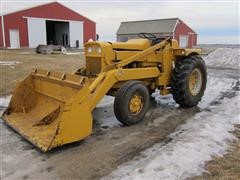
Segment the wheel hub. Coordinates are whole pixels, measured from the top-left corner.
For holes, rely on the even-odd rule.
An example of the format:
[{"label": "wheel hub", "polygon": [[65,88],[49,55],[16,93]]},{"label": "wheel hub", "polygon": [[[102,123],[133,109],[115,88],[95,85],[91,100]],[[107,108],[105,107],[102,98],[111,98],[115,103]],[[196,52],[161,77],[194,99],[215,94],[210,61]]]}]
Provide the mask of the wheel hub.
[{"label": "wheel hub", "polygon": [[131,99],[130,100],[129,105],[129,109],[132,114],[135,115],[141,112],[142,108],[143,108],[143,104],[142,97],[138,95],[133,95]]},{"label": "wheel hub", "polygon": [[202,74],[200,70],[196,68],[197,69],[194,69],[190,75],[189,82],[189,87],[190,93],[194,96],[195,96],[200,92],[202,85]]}]

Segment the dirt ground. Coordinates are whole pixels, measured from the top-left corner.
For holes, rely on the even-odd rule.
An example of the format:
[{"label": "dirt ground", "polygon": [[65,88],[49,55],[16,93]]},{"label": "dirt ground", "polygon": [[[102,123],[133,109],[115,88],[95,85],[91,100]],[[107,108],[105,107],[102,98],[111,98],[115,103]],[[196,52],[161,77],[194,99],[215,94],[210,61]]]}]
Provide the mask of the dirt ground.
[{"label": "dirt ground", "polygon": [[78,54],[68,55],[54,54],[50,55],[38,54],[31,50],[0,50],[0,61],[9,61],[17,64],[12,66],[10,65],[0,65],[0,72],[1,76],[0,91],[2,96],[10,94],[17,82],[19,82],[36,68],[41,68],[58,71],[70,73],[79,68],[80,67],[84,66],[84,55]]},{"label": "dirt ground", "polygon": [[[0,119],[1,141],[1,179],[99,179],[109,174],[120,165],[137,157],[141,152],[157,143],[167,144],[173,140],[168,136],[177,129],[182,124],[198,113],[211,110],[208,105],[204,105],[204,108],[198,107],[187,109],[178,108],[175,103],[171,103],[171,96],[159,101],[152,101],[150,109],[147,114],[145,119],[142,123],[128,127],[124,127],[120,124],[114,125],[103,125],[102,120],[112,119],[114,116],[112,103],[100,106],[94,110],[94,131],[92,135],[80,142],[74,143],[57,148],[47,153],[43,153],[33,146],[7,126]],[[70,72],[84,65],[84,57],[81,55],[37,55],[31,52],[29,54],[22,51],[1,51],[1,61],[16,61],[20,63],[13,66],[1,66],[1,95],[9,95],[16,83],[32,71],[36,66],[44,68],[53,69],[59,71]],[[232,90],[233,94],[238,91],[235,83],[239,78],[239,74],[237,70],[210,68],[208,71],[209,76],[213,79],[212,83],[219,83],[223,77],[230,80],[233,85]],[[234,98],[234,96],[227,94],[223,89],[215,92],[218,96],[215,97],[213,92],[203,100],[203,104],[218,104],[222,98]],[[234,153],[228,159],[230,163],[235,158],[235,164],[239,164],[239,143],[237,140],[229,153]],[[216,172],[216,169],[227,169],[222,165],[218,166],[213,162],[226,163],[220,158],[209,163],[206,167],[210,172]],[[219,175],[214,177],[210,174],[205,174],[195,179],[218,179]],[[239,177],[239,166],[234,166],[235,168],[228,176]],[[236,132],[239,139],[239,132]]]}]

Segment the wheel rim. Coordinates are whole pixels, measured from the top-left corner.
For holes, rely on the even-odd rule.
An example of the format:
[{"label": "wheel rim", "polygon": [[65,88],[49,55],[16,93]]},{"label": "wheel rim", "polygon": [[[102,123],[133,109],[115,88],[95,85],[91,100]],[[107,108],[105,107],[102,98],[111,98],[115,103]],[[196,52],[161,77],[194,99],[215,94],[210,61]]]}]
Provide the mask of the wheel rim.
[{"label": "wheel rim", "polygon": [[129,103],[129,108],[130,112],[134,115],[136,115],[140,113],[143,107],[143,103],[142,96],[138,95],[136,95],[136,94],[132,96]]},{"label": "wheel rim", "polygon": [[201,91],[202,85],[202,74],[200,70],[196,68],[191,72],[189,80],[189,87],[190,93],[194,96],[195,96]]}]

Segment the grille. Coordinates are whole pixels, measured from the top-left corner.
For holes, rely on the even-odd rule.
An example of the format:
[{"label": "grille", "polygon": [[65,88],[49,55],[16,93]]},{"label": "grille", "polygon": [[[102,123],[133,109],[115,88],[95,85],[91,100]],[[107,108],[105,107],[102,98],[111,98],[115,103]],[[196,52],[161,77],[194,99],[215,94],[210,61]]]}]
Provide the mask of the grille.
[{"label": "grille", "polygon": [[95,75],[100,73],[101,69],[101,58],[89,58],[89,56],[86,60],[86,66],[87,74],[91,75]]}]

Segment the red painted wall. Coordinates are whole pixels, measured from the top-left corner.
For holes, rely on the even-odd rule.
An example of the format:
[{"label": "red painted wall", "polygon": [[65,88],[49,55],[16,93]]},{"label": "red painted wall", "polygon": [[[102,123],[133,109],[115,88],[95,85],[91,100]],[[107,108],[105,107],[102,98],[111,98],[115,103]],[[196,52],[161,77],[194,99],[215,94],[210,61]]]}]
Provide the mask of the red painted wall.
[{"label": "red painted wall", "polygon": [[20,41],[20,46],[23,47],[27,47],[28,45],[28,36],[27,23],[27,19],[22,17],[36,17],[41,18],[69,20],[83,21],[84,40],[84,42],[87,42],[90,38],[94,40],[95,40],[96,36],[96,23],[89,19],[77,13],[57,2],[52,2],[54,3],[51,3],[36,7],[21,11],[10,14],[4,16],[5,32],[6,42],[6,46],[10,46],[9,28],[10,29],[19,29]]},{"label": "red painted wall", "polygon": [[174,33],[174,39],[176,39],[179,43],[179,39],[180,35],[188,35],[188,48],[193,48],[191,47],[196,46],[197,42],[197,34],[187,25],[183,22],[184,21],[179,20]]},{"label": "red painted wall", "polygon": [[3,42],[2,29],[2,20],[0,15],[0,47],[3,47]]}]

